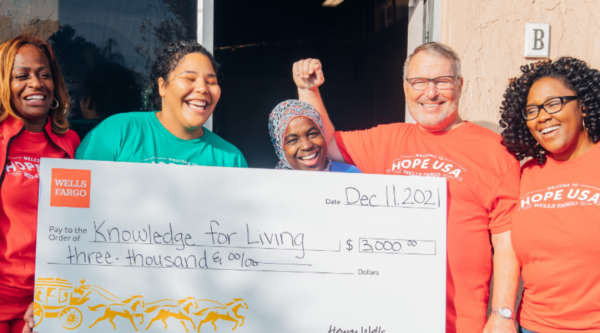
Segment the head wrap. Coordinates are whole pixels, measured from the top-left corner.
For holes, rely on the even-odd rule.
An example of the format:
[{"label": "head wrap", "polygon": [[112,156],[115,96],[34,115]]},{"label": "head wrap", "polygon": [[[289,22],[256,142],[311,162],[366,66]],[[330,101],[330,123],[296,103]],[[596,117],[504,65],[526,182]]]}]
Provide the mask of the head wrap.
[{"label": "head wrap", "polygon": [[[322,135],[325,136],[321,119],[319,115],[309,103],[297,100],[287,100],[280,103],[274,108],[269,117],[269,131],[275,151],[280,160],[275,168],[291,170],[293,169],[286,157],[284,151],[285,137],[289,123],[295,118],[300,117],[306,117],[313,121],[317,126]],[[328,156],[323,171],[329,171],[331,164],[331,160]]]}]

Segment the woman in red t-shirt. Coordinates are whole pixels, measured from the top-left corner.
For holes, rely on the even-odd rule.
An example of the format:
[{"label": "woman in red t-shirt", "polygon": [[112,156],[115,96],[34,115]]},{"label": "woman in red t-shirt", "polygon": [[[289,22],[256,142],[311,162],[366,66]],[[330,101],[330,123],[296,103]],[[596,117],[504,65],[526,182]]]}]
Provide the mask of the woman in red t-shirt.
[{"label": "woman in red t-shirt", "polygon": [[30,36],[23,35],[14,38],[0,45],[0,159],[2,159],[2,169],[0,175],[0,333],[15,333],[31,330],[22,318],[29,305],[33,311],[37,215],[40,157],[58,158],[72,158],[79,143],[77,135],[68,129],[67,115],[69,108],[69,98],[66,87],[50,45],[43,40]]},{"label": "woman in red t-shirt", "polygon": [[511,80],[504,96],[500,123],[503,128],[503,144],[519,159],[534,158],[523,165],[520,193],[512,224],[512,243],[519,262],[524,283],[524,291],[518,317],[522,332],[561,332],[574,329],[579,332],[600,332],[600,225],[600,174],[597,169],[600,164],[600,145],[595,145],[600,139],[600,72],[587,66],[583,61],[565,56],[554,62],[548,60],[521,67],[522,76]]}]

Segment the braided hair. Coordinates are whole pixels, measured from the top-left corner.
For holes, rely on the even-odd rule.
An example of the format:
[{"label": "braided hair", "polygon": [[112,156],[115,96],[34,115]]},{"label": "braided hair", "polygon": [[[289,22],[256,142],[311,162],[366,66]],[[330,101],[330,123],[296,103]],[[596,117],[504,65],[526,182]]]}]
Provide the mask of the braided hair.
[{"label": "braided hair", "polygon": [[183,41],[173,42],[164,48],[162,52],[153,63],[150,74],[150,84],[148,96],[149,102],[155,104],[151,107],[156,110],[159,110],[161,106],[161,98],[159,92],[158,78],[163,78],[168,83],[168,77],[186,55],[192,53],[199,53],[204,55],[210,60],[214,70],[217,75],[220,66],[209,51],[196,41],[190,40],[181,40]]},{"label": "braided hair", "polygon": [[522,115],[522,111],[526,106],[528,93],[532,85],[541,78],[553,78],[561,81],[565,87],[575,92],[581,100],[582,110],[585,114],[584,121],[589,139],[596,144],[600,139],[600,71],[589,68],[585,62],[571,57],[562,57],[554,62],[546,60],[527,65],[521,66],[522,75],[517,78],[510,79],[508,88],[506,90],[500,111],[501,118],[499,126],[505,130],[501,133],[503,138],[502,144],[520,161],[528,157],[534,157],[540,166],[546,163],[546,150],[534,139],[527,126],[527,122]]}]

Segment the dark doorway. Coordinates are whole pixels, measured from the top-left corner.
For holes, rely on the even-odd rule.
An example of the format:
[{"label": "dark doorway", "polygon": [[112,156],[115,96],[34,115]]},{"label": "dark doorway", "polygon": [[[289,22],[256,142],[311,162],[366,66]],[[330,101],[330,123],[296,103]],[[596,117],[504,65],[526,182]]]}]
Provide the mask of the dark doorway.
[{"label": "dark doorway", "polygon": [[284,100],[298,98],[292,76],[292,63],[303,58],[319,58],[322,62],[326,80],[320,91],[331,118],[338,130],[366,129],[381,124],[404,121],[404,97],[402,85],[402,71],[407,52],[408,0],[346,0],[334,8],[321,6],[324,0],[217,0],[215,4],[214,55],[221,64],[221,80],[222,96],[214,115],[213,131],[241,149],[250,167],[273,168],[278,161],[271,144],[267,127],[268,116],[275,105]]}]

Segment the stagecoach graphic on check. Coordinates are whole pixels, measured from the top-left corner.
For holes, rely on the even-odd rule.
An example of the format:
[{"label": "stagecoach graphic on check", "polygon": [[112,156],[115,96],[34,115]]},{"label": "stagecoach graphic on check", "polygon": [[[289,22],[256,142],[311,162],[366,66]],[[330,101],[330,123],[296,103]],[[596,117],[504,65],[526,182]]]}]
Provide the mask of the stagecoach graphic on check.
[{"label": "stagecoach graphic on check", "polygon": [[243,299],[234,299],[226,304],[211,300],[189,297],[177,300],[171,299],[165,299],[148,302],[142,295],[133,296],[123,299],[98,286],[85,284],[86,280],[81,280],[79,286],[74,287],[73,283],[59,278],[37,278],[35,285],[34,316],[36,326],[45,319],[56,318],[61,322],[63,328],[72,330],[82,326],[84,315],[96,318],[89,328],[99,325],[104,321],[108,320],[114,330],[118,327],[114,320],[117,316],[128,320],[137,332],[139,328],[147,330],[155,325],[161,325],[156,321],[161,321],[165,329],[168,329],[167,319],[173,318],[182,325],[186,332],[190,332],[190,328],[194,331],[200,332],[203,325],[209,322],[216,332],[218,320],[234,322],[233,331],[244,325],[245,317],[238,312],[249,307]]}]

